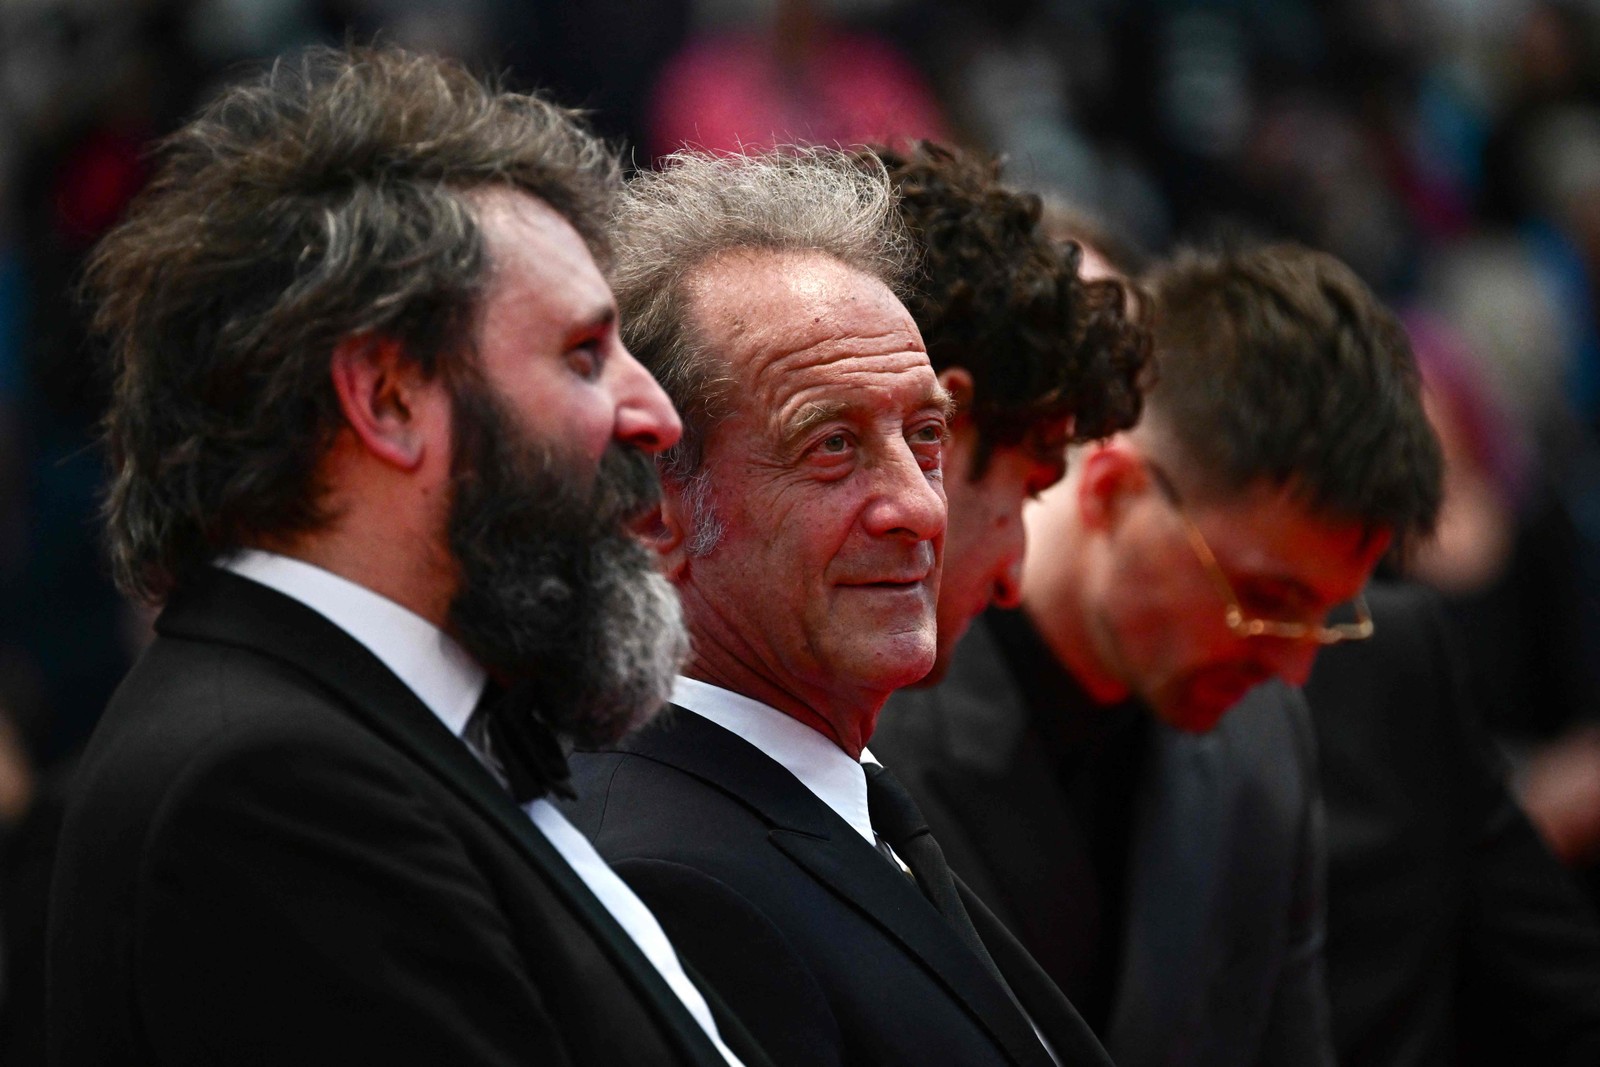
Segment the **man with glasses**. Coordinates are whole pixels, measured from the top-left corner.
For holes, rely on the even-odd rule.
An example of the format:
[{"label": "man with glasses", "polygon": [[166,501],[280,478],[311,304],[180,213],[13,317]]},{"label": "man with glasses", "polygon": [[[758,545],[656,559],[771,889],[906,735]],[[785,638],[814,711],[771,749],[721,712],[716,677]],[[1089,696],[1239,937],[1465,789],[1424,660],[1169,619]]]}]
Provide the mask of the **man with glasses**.
[{"label": "man with glasses", "polygon": [[1102,1037],[1118,1065],[1331,1064],[1323,961],[1322,844],[1311,725],[1298,692],[1321,646],[1369,637],[1375,628],[1360,592],[1382,554],[1430,530],[1440,502],[1441,457],[1421,407],[1415,365],[1399,325],[1350,271],[1329,257],[1295,246],[1180,257],[1150,278],[1156,378],[1141,425],[1075,454],[1068,477],[1029,511],[1021,613],[991,611],[970,630],[941,686],[903,695],[881,722],[872,747],[915,794],[952,867],[1008,923]]}]

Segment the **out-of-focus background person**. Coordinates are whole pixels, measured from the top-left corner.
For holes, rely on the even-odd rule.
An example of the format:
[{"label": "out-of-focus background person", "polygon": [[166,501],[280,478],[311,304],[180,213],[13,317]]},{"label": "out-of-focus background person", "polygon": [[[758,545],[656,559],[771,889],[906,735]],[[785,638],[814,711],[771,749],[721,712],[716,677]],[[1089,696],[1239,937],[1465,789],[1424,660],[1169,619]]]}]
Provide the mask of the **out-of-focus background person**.
[{"label": "out-of-focus background person", "polygon": [[1283,0],[1270,5],[1176,0],[353,0],[14,0],[0,5],[0,710],[17,742],[0,765],[1,876],[8,976],[0,986],[0,1060],[30,1062],[6,1042],[32,982],[26,958],[39,826],[48,828],[55,786],[147,632],[148,619],[115,595],[99,550],[96,511],[105,468],[90,443],[106,389],[74,293],[82,258],[147,177],[150,147],[240,62],[353,36],[446,52],[592,111],[597,127],[633,149],[638,166],[684,139],[716,144],[940,135],[1008,158],[1007,177],[1131,235],[1131,255],[1167,252],[1175,240],[1229,230],[1296,239],[1338,254],[1410,324],[1450,463],[1441,537],[1412,573],[1441,590],[1446,617],[1464,633],[1467,682],[1514,763],[1524,805],[1560,857],[1600,889],[1600,472],[1600,68],[1595,0]]}]

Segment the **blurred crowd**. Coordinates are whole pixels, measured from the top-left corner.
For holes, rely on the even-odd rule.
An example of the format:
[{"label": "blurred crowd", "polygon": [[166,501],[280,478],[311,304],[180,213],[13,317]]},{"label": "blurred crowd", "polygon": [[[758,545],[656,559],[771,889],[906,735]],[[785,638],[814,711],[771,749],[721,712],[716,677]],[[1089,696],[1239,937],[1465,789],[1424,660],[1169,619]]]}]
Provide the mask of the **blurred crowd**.
[{"label": "blurred crowd", "polygon": [[99,551],[96,511],[105,469],[93,443],[105,386],[73,286],[88,249],[118,218],[148,172],[150,145],[238,66],[315,42],[378,39],[462,56],[520,88],[544,87],[592,115],[640,164],[685,142],[718,149],[783,142],[941,138],[1002,152],[1010,178],[1094,221],[1111,251],[1134,265],[1183,241],[1287,235],[1336,253],[1404,314],[1430,386],[1430,406],[1450,458],[1447,508],[1438,541],[1396,565],[1442,589],[1465,632],[1483,712],[1516,761],[1524,799],[1556,851],[1575,868],[1593,867],[1600,852],[1600,99],[1600,3],[1535,0],[463,0],[9,0],[0,7],[0,823],[15,824],[80,744],[144,636],[147,615],[115,594]]}]

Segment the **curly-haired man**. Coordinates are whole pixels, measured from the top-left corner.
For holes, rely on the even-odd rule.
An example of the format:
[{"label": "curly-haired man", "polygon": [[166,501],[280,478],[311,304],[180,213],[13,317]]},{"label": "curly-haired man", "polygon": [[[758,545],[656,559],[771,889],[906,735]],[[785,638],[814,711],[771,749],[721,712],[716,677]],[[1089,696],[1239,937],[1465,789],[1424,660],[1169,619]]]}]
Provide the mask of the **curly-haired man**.
[{"label": "curly-haired man", "polygon": [[899,209],[920,255],[921,268],[906,302],[926,344],[931,364],[956,403],[945,460],[945,484],[949,513],[938,607],[938,659],[923,685],[943,677],[953,649],[973,619],[991,604],[1016,608],[1024,548],[1023,503],[1063,477],[1068,445],[1100,438],[1132,426],[1141,411],[1141,379],[1149,358],[1149,333],[1127,315],[1126,289],[1114,279],[1085,280],[1080,274],[1080,247],[1051,241],[1041,228],[1041,200],[1000,184],[998,163],[924,141],[904,150],[876,149],[899,193]]}]

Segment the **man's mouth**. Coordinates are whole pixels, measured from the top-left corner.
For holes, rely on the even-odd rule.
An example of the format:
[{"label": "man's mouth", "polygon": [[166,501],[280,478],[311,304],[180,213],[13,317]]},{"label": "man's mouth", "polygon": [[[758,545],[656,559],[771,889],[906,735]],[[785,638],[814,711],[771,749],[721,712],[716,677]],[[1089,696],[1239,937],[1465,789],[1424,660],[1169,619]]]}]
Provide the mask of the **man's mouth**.
[{"label": "man's mouth", "polygon": [[926,582],[929,576],[928,572],[918,572],[905,574],[846,581],[838,584],[848,588],[885,589],[889,590],[919,588]]},{"label": "man's mouth", "polygon": [[937,562],[931,549],[920,546],[918,552],[885,554],[878,558],[862,558],[855,561],[855,565],[834,578],[834,584],[840,588],[884,591],[889,592],[922,591],[928,589],[937,576]]},{"label": "man's mouth", "polygon": [[656,543],[666,531],[659,507],[651,506],[632,518],[621,523],[623,530],[634,538],[648,545]]}]

